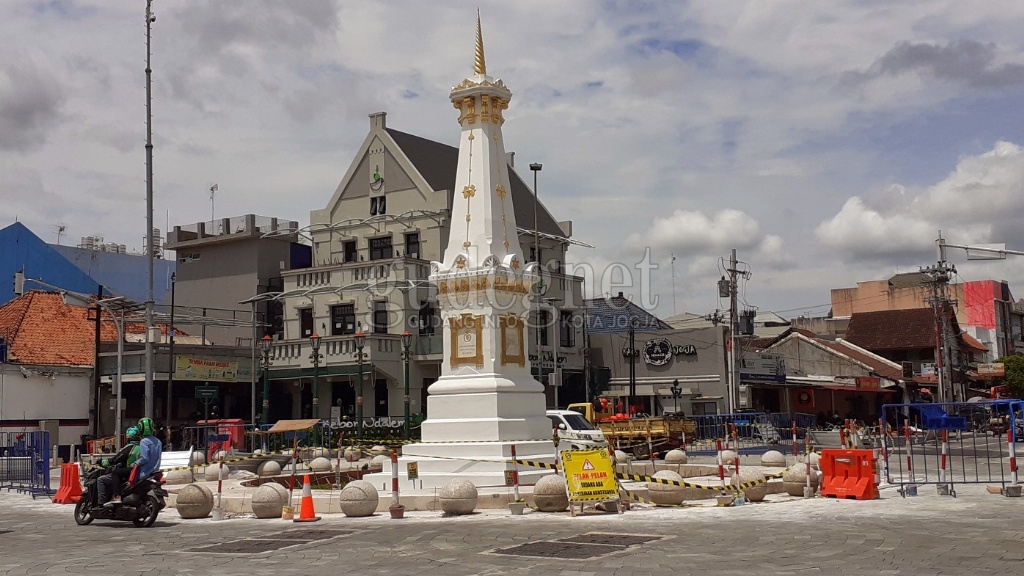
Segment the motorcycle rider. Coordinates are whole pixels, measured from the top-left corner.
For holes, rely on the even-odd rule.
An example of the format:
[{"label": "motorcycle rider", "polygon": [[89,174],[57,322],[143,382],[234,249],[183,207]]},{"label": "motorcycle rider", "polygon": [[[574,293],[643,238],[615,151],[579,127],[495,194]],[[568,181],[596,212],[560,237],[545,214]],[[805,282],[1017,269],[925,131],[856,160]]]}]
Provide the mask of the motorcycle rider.
[{"label": "motorcycle rider", "polygon": [[97,483],[98,495],[98,505],[109,507],[113,505],[113,497],[119,492],[120,488],[130,475],[132,466],[139,455],[139,449],[140,435],[137,427],[133,426],[127,430],[126,435],[127,443],[113,458],[101,460],[101,466],[113,468],[110,472],[100,477]]},{"label": "motorcycle rider", "polygon": [[134,465],[134,470],[131,477],[131,483],[137,483],[151,476],[159,470],[162,453],[162,444],[159,439],[154,436],[155,426],[152,419],[144,417],[140,419],[137,427],[142,438],[140,442],[139,456]]}]

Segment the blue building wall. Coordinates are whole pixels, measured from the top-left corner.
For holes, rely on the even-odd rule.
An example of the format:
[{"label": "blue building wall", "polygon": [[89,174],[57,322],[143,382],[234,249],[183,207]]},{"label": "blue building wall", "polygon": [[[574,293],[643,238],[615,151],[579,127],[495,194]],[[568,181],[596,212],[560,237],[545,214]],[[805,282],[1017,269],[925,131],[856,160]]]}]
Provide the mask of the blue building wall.
[{"label": "blue building wall", "polygon": [[[99,285],[104,285],[104,293],[123,296],[143,303],[147,295],[147,258],[136,255],[111,253],[47,244],[21,223],[15,223],[0,230],[0,305],[14,299],[14,274],[23,270],[26,279],[39,279],[51,285],[76,292],[95,294]],[[154,300],[158,303],[169,302],[171,274],[174,270],[175,261],[155,260],[154,265]],[[45,287],[26,281],[25,290],[40,289]]]}]

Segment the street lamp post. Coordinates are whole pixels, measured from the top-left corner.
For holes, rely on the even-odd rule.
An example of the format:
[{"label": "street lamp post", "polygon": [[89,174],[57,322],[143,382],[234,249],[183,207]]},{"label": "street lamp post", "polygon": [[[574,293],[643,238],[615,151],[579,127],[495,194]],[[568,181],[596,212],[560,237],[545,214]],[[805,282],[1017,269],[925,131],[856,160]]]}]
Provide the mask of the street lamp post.
[{"label": "street lamp post", "polygon": [[637,317],[630,317],[628,335],[628,347],[623,349],[622,353],[624,357],[629,358],[629,387],[626,404],[626,413],[630,414],[630,406],[633,397],[636,393],[636,382],[635,367],[636,359],[639,355],[639,351],[635,345],[635,333],[638,322]]},{"label": "street lamp post", "polygon": [[365,357],[363,350],[365,345],[365,336],[362,331],[358,331],[355,335],[356,356],[358,367],[357,397],[356,399],[357,421],[357,437],[361,442],[363,435],[363,364]]},{"label": "street lamp post", "polygon": [[314,332],[309,339],[311,347],[311,353],[309,357],[313,365],[312,412],[312,418],[320,419],[319,411],[318,392],[318,370],[320,362],[324,357],[320,352],[321,336]]},{"label": "street lamp post", "polygon": [[402,359],[404,363],[404,394],[403,398],[404,404],[404,440],[410,440],[410,392],[409,388],[410,382],[410,354],[411,334],[406,330],[402,335],[402,344],[403,350],[402,355]]},{"label": "street lamp post", "polygon": [[674,401],[674,413],[678,415],[678,400],[681,395],[682,390],[679,385],[679,380],[675,379],[672,384],[670,388]]},{"label": "street lamp post", "polygon": [[534,260],[540,264],[539,241],[538,219],[539,203],[538,196],[537,179],[538,173],[542,168],[542,163],[532,163],[529,165],[534,177]]},{"label": "street lamp post", "polygon": [[272,364],[270,357],[272,346],[272,337],[267,333],[260,341],[262,354],[261,363],[261,367],[263,371],[263,389],[262,412],[262,423],[267,424],[269,420],[269,368]]}]

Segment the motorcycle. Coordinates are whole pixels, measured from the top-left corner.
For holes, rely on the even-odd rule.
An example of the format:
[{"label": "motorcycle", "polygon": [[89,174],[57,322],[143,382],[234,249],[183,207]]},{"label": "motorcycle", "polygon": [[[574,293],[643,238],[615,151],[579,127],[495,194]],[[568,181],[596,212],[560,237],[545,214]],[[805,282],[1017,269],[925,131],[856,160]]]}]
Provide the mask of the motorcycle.
[{"label": "motorcycle", "polygon": [[168,494],[162,487],[163,482],[162,473],[159,472],[131,486],[127,484],[123,486],[121,499],[111,507],[104,507],[98,503],[98,479],[110,470],[102,467],[95,467],[85,474],[85,489],[74,510],[74,517],[77,525],[88,525],[95,519],[130,521],[137,527],[151,527],[155,522],[159,513],[165,506],[165,498]]}]

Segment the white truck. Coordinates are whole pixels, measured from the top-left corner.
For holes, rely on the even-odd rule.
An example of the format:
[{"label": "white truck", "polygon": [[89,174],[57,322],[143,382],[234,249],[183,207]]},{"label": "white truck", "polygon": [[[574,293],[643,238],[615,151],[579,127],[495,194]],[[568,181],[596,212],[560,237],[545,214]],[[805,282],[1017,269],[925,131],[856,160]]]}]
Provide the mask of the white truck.
[{"label": "white truck", "polygon": [[608,443],[603,432],[592,424],[582,415],[578,412],[569,410],[547,410],[546,414],[553,424],[552,436],[558,435],[560,448],[581,449],[607,449]]}]

